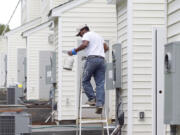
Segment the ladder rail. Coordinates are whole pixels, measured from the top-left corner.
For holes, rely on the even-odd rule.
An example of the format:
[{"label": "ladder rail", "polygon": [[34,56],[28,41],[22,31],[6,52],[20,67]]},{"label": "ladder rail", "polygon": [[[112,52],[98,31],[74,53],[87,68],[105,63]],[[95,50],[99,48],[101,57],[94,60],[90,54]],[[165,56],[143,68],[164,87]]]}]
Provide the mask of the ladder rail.
[{"label": "ladder rail", "polygon": [[80,115],[79,119],[80,117],[79,128],[80,128],[79,131],[80,129],[79,134],[80,135],[82,134],[82,88],[81,90],[80,94],[81,92],[80,99]]},{"label": "ladder rail", "polygon": [[80,83],[79,90],[79,96],[80,98],[78,104],[78,116],[76,125],[77,125],[76,131],[76,135],[79,135],[80,125],[80,119],[81,113],[80,115],[81,111],[82,107],[81,109],[82,95],[82,76],[80,73],[80,78],[79,82],[80,80],[79,85]]},{"label": "ladder rail", "polygon": [[[104,123],[102,123],[102,135],[104,135]],[[103,119],[103,114],[101,114],[101,119]],[[107,118],[106,121],[107,123]],[[104,110],[105,110],[105,109],[104,108]]]},{"label": "ladder rail", "polygon": [[[106,121],[106,123],[107,135],[109,135],[109,127],[108,122],[107,113],[106,109],[104,109],[105,113]],[[105,108],[107,107],[103,107]]]}]

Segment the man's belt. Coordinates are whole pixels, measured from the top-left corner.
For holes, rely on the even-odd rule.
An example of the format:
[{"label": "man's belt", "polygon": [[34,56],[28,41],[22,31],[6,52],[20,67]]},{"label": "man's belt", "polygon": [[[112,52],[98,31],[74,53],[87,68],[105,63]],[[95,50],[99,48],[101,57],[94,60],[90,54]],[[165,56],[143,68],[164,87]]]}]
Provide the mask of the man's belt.
[{"label": "man's belt", "polygon": [[96,55],[90,55],[86,58],[99,58],[104,59],[104,57]]}]

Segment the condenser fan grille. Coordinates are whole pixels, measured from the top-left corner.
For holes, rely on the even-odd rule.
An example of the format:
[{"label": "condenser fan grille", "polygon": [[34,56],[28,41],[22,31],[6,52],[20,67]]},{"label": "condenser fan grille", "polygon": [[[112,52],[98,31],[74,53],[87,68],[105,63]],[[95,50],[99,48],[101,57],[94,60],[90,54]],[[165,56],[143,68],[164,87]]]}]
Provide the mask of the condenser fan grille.
[{"label": "condenser fan grille", "polygon": [[0,135],[15,135],[15,117],[13,116],[0,116]]}]

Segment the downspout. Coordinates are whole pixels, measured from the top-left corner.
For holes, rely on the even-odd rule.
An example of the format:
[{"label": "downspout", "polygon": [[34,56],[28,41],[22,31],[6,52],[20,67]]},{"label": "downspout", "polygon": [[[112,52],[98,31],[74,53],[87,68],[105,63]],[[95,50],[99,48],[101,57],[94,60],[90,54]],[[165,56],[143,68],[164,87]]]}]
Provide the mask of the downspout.
[{"label": "downspout", "polygon": [[61,99],[62,101],[62,18],[60,17],[58,17],[58,119],[59,121],[62,120],[62,114],[61,116],[62,108],[62,104]]},{"label": "downspout", "polygon": [[7,72],[8,74],[7,70],[8,58],[8,38],[9,37],[5,36],[7,48],[6,60],[5,71],[5,78],[4,87],[7,88]]}]

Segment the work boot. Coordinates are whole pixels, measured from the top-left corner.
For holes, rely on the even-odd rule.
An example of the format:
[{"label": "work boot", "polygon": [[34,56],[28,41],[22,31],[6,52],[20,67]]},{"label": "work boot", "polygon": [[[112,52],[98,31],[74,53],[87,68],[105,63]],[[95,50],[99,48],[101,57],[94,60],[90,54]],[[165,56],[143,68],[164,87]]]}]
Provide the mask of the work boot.
[{"label": "work boot", "polygon": [[102,111],[103,107],[101,105],[100,107],[96,107],[96,113],[98,114],[102,114]]},{"label": "work boot", "polygon": [[85,103],[91,106],[95,106],[96,102],[95,99],[93,99],[88,101]]}]

